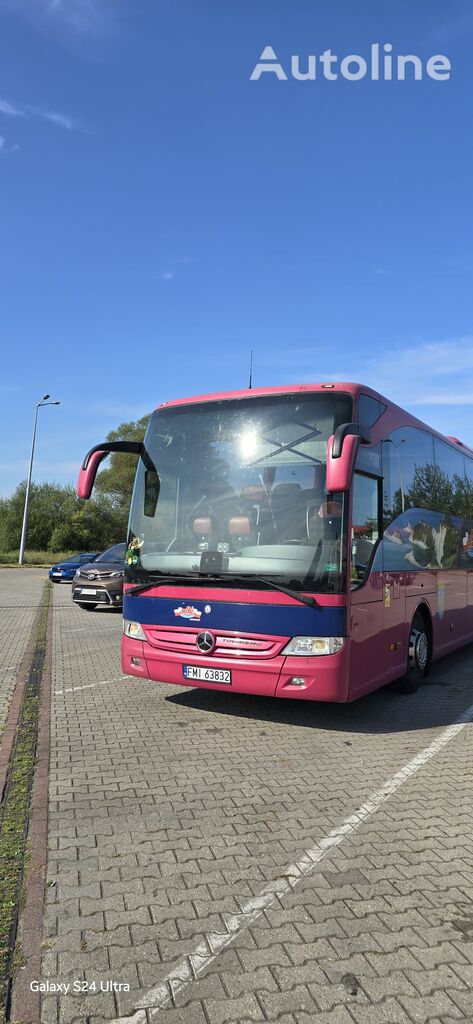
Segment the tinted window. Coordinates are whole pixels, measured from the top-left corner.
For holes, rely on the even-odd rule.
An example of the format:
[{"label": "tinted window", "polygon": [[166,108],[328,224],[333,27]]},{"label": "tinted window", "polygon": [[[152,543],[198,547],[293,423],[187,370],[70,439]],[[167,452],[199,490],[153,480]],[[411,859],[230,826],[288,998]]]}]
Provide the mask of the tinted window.
[{"label": "tinted window", "polygon": [[465,505],[464,514],[473,520],[473,459],[471,459],[467,456],[465,456],[465,470],[466,474],[465,481]]},{"label": "tinted window", "polygon": [[386,409],[386,405],[370,396],[364,395],[360,395],[358,403],[358,420],[361,426],[367,430],[372,427]]},{"label": "tinted window", "polygon": [[126,544],[118,544],[108,549],[99,556],[96,560],[98,562],[121,562],[124,558]]},{"label": "tinted window", "polygon": [[353,487],[352,545],[351,578],[353,583],[362,582],[365,578],[375,545],[379,537],[378,499],[379,488],[377,480],[372,478],[355,473]]},{"label": "tinted window", "polygon": [[391,435],[383,441],[384,509],[385,526],[407,509],[412,507],[435,508],[437,499],[433,439],[426,431],[407,427],[393,431]]},{"label": "tinted window", "polygon": [[446,513],[457,511],[460,512],[464,511],[464,500],[465,482],[464,478],[465,462],[463,455],[452,447],[436,438],[434,442],[438,490],[438,509]]},{"label": "tinted window", "polygon": [[458,518],[440,513],[418,509],[409,509],[397,518],[384,534],[383,549],[383,569],[391,571],[406,569],[416,569],[457,568],[463,550],[464,522]]},{"label": "tinted window", "polygon": [[381,454],[382,448],[381,444],[372,445],[368,446],[361,444],[357,454],[355,468],[361,472],[377,476],[381,476]]}]

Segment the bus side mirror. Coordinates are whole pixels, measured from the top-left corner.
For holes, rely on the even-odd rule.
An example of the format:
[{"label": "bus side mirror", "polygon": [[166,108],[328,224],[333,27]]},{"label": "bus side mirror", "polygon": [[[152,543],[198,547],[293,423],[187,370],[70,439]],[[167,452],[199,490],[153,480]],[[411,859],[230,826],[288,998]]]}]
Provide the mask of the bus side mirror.
[{"label": "bus side mirror", "polygon": [[158,473],[153,469],[149,469],[145,471],[144,498],[144,515],[147,517],[153,518],[155,514],[160,492],[160,479]]},{"label": "bus side mirror", "polygon": [[91,495],[99,465],[105,457],[109,454],[107,451],[95,451],[87,457],[80,470],[77,488],[77,493],[79,498],[89,499]]},{"label": "bus side mirror", "polygon": [[[77,488],[77,493],[80,498],[89,499],[91,495],[99,465],[110,453],[115,452],[142,455],[144,451],[143,442],[119,441],[113,442],[104,442],[93,447],[87,454],[80,470]],[[151,461],[148,457],[148,463],[152,465]]]},{"label": "bus side mirror", "polygon": [[358,423],[348,423],[340,425],[328,441],[326,485],[327,492],[331,493],[348,491],[351,483],[357,453],[360,442],[360,428]]}]

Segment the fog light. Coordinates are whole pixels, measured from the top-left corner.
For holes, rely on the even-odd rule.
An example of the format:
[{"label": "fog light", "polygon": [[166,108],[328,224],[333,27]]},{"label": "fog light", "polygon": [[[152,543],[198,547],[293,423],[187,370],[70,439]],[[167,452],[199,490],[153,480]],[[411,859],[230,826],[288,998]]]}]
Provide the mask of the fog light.
[{"label": "fog light", "polygon": [[140,666],[141,664],[141,663],[140,659],[136,657],[132,657],[131,660],[131,664],[135,666]]},{"label": "fog light", "polygon": [[291,685],[300,686],[304,686],[305,684],[305,678],[301,677],[292,677],[289,681]]}]

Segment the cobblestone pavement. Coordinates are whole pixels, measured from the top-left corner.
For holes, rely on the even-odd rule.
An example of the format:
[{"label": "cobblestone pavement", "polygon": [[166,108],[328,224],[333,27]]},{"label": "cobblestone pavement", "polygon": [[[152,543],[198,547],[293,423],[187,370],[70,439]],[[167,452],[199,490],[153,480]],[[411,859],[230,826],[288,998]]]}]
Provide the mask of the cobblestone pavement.
[{"label": "cobblestone pavement", "polygon": [[[279,701],[159,685],[121,676],[119,660],[120,615],[112,611],[87,612],[72,605],[66,588],[54,591],[53,703],[49,831],[50,837],[43,979],[58,983],[126,983],[132,990],[45,996],[42,1024],[100,1024],[131,1013],[180,961],[210,935],[225,932],[225,923],[317,841],[322,840],[473,703],[473,648],[437,663],[428,682],[410,698],[385,689],[351,706],[332,706]],[[228,1024],[269,1021],[285,1024],[442,1024],[473,1019],[473,726],[468,724],[317,866],[313,872],[235,938],[202,973],[176,995],[175,1005],[148,1012],[148,1020],[172,1024]]]},{"label": "cobblestone pavement", "polygon": [[0,613],[1,617],[0,640],[0,736],[3,731],[20,665],[28,644],[34,618],[42,595],[44,582],[47,578],[47,571],[43,569],[19,569],[0,568]]}]

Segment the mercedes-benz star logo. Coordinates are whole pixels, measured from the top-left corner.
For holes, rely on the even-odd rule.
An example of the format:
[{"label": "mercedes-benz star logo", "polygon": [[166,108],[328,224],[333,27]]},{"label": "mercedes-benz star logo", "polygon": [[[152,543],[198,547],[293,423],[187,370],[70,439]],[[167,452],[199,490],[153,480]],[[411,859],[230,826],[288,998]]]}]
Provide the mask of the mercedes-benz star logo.
[{"label": "mercedes-benz star logo", "polygon": [[211,653],[214,649],[216,645],[216,641],[215,637],[211,632],[207,631],[203,631],[197,635],[196,642],[199,649],[202,653],[207,654]]}]

